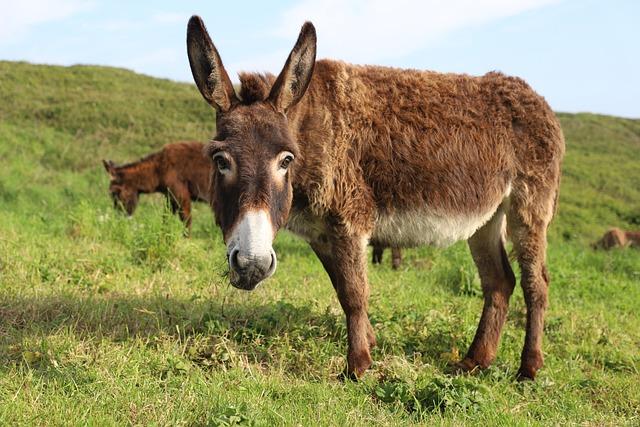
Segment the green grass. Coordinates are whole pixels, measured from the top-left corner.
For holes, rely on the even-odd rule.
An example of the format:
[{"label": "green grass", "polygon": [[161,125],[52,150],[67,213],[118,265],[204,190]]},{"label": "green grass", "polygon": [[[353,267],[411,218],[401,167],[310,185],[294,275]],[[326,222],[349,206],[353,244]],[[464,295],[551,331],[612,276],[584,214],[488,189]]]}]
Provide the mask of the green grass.
[{"label": "green grass", "polygon": [[387,264],[370,268],[371,320],[379,341],[372,370],[358,384],[335,379],[345,364],[346,334],[343,316],[328,278],[304,241],[282,231],[274,244],[280,260],[277,274],[251,294],[235,290],[225,282],[224,245],[207,206],[195,208],[192,239],[183,239],[178,219],[166,213],[161,197],[144,197],[135,218],[128,220],[113,212],[100,159],[131,160],[176,139],[208,139],[213,129],[213,114],[193,86],[150,78],[122,70],[98,67],[54,67],[0,61],[0,373],[0,425],[121,424],[196,425],[368,425],[372,424],[519,425],[541,424],[636,425],[640,422],[640,251],[595,252],[586,246],[610,226],[640,228],[640,121],[585,114],[560,116],[568,143],[558,216],[551,230],[548,258],[552,281],[544,347],[546,362],[535,383],[515,383],[526,311],[520,289],[515,291],[497,359],[491,368],[475,376],[449,377],[447,365],[464,353],[473,336],[482,305],[478,276],[464,242],[442,251],[428,247],[407,251],[402,271],[393,272]]}]

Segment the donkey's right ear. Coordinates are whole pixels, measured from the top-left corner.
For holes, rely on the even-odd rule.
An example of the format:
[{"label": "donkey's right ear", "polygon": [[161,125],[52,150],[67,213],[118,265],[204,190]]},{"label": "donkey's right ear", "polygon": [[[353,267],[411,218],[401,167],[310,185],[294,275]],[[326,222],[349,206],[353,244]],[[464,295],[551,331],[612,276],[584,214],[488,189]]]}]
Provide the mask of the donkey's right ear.
[{"label": "donkey's right ear", "polygon": [[116,170],[114,162],[110,160],[104,160],[103,158],[102,162],[105,169],[111,176],[115,176],[116,174]]},{"label": "donkey's right ear", "polygon": [[191,69],[196,85],[207,102],[220,112],[228,111],[233,105],[239,102],[230,79],[223,65],[217,50],[212,41],[201,18],[194,15],[189,20],[187,31],[187,49]]}]

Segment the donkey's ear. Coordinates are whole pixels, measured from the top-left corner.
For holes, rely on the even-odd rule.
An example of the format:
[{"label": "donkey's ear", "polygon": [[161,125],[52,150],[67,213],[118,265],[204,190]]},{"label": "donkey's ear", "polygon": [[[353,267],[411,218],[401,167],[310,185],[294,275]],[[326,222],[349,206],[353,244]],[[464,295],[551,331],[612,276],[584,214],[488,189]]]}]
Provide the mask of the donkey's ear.
[{"label": "donkey's ear", "polygon": [[116,170],[114,162],[110,160],[104,160],[103,158],[102,162],[105,169],[111,176],[115,176],[116,174]]},{"label": "donkey's ear", "polygon": [[219,111],[224,112],[230,109],[233,104],[239,102],[230,79],[223,65],[217,50],[212,41],[201,18],[194,15],[189,20],[187,31],[187,47],[190,66],[196,84],[206,101]]},{"label": "donkey's ear", "polygon": [[284,113],[301,99],[306,91],[311,80],[314,68],[316,56],[316,32],[313,24],[306,21],[301,30],[299,37],[286,62],[283,69],[274,84],[270,92],[268,99],[278,110]]}]

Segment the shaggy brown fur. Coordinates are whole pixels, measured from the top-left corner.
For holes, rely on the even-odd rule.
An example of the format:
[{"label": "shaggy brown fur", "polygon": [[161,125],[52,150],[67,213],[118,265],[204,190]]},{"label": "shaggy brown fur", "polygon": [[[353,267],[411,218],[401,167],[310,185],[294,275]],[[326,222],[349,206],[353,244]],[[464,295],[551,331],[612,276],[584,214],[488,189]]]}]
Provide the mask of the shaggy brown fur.
[{"label": "shaggy brown fur", "polygon": [[607,250],[615,248],[620,248],[631,247],[640,248],[640,232],[628,231],[624,231],[618,228],[609,229],[600,240],[593,245],[593,247]]},{"label": "shaggy brown fur", "polygon": [[[257,74],[241,74],[241,99],[236,96],[218,53],[198,16],[189,21],[187,44],[193,76],[205,99],[217,110],[217,134],[209,152],[233,160],[233,179],[214,173],[212,193],[216,218],[227,240],[247,212],[267,210],[275,232],[283,225],[306,238],[328,273],[346,315],[348,338],[347,374],[358,377],[371,365],[370,349],[376,342],[367,314],[369,289],[365,262],[366,244],[372,238],[385,245],[402,247],[430,243],[445,245],[466,238],[481,277],[485,302],[476,335],[460,367],[466,370],[487,367],[494,359],[515,280],[502,240],[505,217],[521,270],[521,282],[527,307],[526,335],[518,377],[533,378],[543,363],[541,345],[549,279],[545,262],[547,228],[553,216],[557,200],[564,141],[558,121],[545,100],[520,79],[493,72],[480,77],[373,66],[359,66],[331,60],[315,61],[316,32],[311,24],[306,23],[277,80]],[[271,167],[284,152],[296,155],[281,181],[275,180]],[[233,285],[251,290],[264,276],[242,281],[245,270],[238,269]]]},{"label": "shaggy brown fur", "polygon": [[123,210],[129,215],[133,214],[138,202],[139,194],[159,192],[167,196],[172,208],[173,212],[178,214],[189,230],[191,225],[191,201],[203,201],[208,202],[210,198],[210,183],[212,167],[210,159],[204,156],[204,144],[196,142],[179,142],[166,145],[161,150],[135,162],[120,166],[116,166],[112,161],[103,160],[103,164],[110,177],[109,192],[114,202],[114,206]]}]

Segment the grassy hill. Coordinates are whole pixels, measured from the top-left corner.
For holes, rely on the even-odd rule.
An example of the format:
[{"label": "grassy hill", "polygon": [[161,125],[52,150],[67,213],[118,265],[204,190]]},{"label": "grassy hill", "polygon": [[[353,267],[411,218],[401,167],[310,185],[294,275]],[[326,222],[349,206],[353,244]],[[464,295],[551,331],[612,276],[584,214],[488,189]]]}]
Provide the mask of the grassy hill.
[{"label": "grassy hill", "polygon": [[214,114],[192,85],[156,79],[119,69],[88,66],[59,67],[0,61],[0,366],[0,419],[3,424],[62,424],[86,419],[97,424],[141,423],[215,425],[246,424],[408,424],[417,423],[470,424],[637,424],[640,420],[640,319],[640,251],[594,252],[586,246],[611,226],[640,229],[640,121],[587,114],[559,114],[567,141],[559,210],[550,234],[549,265],[552,278],[545,341],[546,364],[535,384],[518,384],[513,381],[522,343],[525,312],[521,290],[515,291],[497,360],[492,368],[476,376],[449,377],[446,366],[464,352],[473,336],[482,305],[478,277],[464,242],[442,251],[427,247],[407,251],[403,270],[394,273],[387,264],[370,268],[371,317],[380,345],[374,352],[375,366],[360,383],[341,383],[334,378],[344,365],[346,334],[341,310],[322,267],[301,239],[281,232],[275,244],[280,263],[277,274],[252,294],[236,291],[223,280],[224,248],[207,206],[195,209],[192,239],[181,238],[181,223],[165,212],[161,197],[145,197],[132,221],[112,212],[100,159],[132,160],[171,141],[183,139],[207,140],[213,132]]}]

